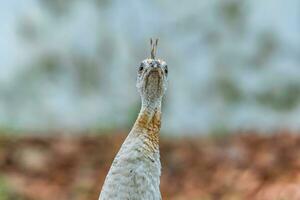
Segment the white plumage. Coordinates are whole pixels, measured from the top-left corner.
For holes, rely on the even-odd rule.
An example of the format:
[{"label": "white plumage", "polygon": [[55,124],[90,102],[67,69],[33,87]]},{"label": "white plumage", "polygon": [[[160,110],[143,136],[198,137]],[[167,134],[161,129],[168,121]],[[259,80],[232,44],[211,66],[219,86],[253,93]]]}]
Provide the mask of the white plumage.
[{"label": "white plumage", "polygon": [[102,200],[142,200],[140,199],[149,200],[157,200],[161,199],[159,187],[160,180],[161,166],[159,158],[159,151],[155,152],[151,155],[145,154],[144,151],[148,151],[146,146],[143,142],[145,139],[141,133],[138,137],[135,133],[131,132],[126,139],[117,155],[114,160],[107,176],[99,199]]}]

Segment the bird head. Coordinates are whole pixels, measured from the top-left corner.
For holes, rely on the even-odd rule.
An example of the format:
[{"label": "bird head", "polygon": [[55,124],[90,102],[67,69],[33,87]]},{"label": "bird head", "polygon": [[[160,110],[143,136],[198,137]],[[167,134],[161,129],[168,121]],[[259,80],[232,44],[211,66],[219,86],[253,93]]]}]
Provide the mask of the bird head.
[{"label": "bird head", "polygon": [[162,98],[167,88],[168,68],[167,63],[164,61],[160,59],[156,59],[155,56],[158,42],[157,38],[154,44],[151,38],[150,42],[151,46],[151,57],[144,60],[141,63],[137,70],[137,87],[140,93],[142,100],[143,103],[150,104],[154,104],[161,101]]}]

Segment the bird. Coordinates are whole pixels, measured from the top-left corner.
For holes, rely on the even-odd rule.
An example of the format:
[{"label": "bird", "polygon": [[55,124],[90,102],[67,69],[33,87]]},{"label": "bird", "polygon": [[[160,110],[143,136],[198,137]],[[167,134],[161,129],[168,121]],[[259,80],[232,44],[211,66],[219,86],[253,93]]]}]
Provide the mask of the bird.
[{"label": "bird", "polygon": [[161,200],[160,184],[161,166],[159,148],[159,134],[161,126],[161,113],[162,100],[167,89],[168,81],[168,67],[166,62],[161,59],[156,59],[156,55],[158,40],[150,39],[151,52],[150,57],[143,60],[137,68],[137,79],[136,86],[141,98],[141,108],[137,118],[132,128],[114,159],[106,177],[100,193],[99,200]]}]

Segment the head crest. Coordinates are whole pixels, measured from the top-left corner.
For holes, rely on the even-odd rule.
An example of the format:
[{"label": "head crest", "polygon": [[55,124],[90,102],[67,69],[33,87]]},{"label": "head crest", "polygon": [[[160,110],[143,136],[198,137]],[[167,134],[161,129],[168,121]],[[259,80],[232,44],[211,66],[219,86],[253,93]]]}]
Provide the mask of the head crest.
[{"label": "head crest", "polygon": [[150,38],[151,52],[151,59],[155,59],[157,49],[158,41],[160,39],[157,39],[159,38],[155,39],[155,44],[152,38]]}]

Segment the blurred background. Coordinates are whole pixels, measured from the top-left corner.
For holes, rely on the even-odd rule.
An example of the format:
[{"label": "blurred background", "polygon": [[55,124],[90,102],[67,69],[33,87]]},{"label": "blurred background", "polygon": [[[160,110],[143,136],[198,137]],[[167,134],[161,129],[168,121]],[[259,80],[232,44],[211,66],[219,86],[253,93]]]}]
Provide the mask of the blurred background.
[{"label": "blurred background", "polygon": [[97,199],[104,178],[114,156],[133,123],[140,109],[140,99],[135,87],[137,65],[149,55],[149,37],[160,37],[158,56],[167,61],[170,70],[168,91],[164,100],[161,149],[163,170],[162,191],[164,199],[300,199],[300,146],[300,91],[300,1],[216,0],[175,2],[170,0],[138,1],[104,0],[23,0],[0,1],[0,200]]}]

